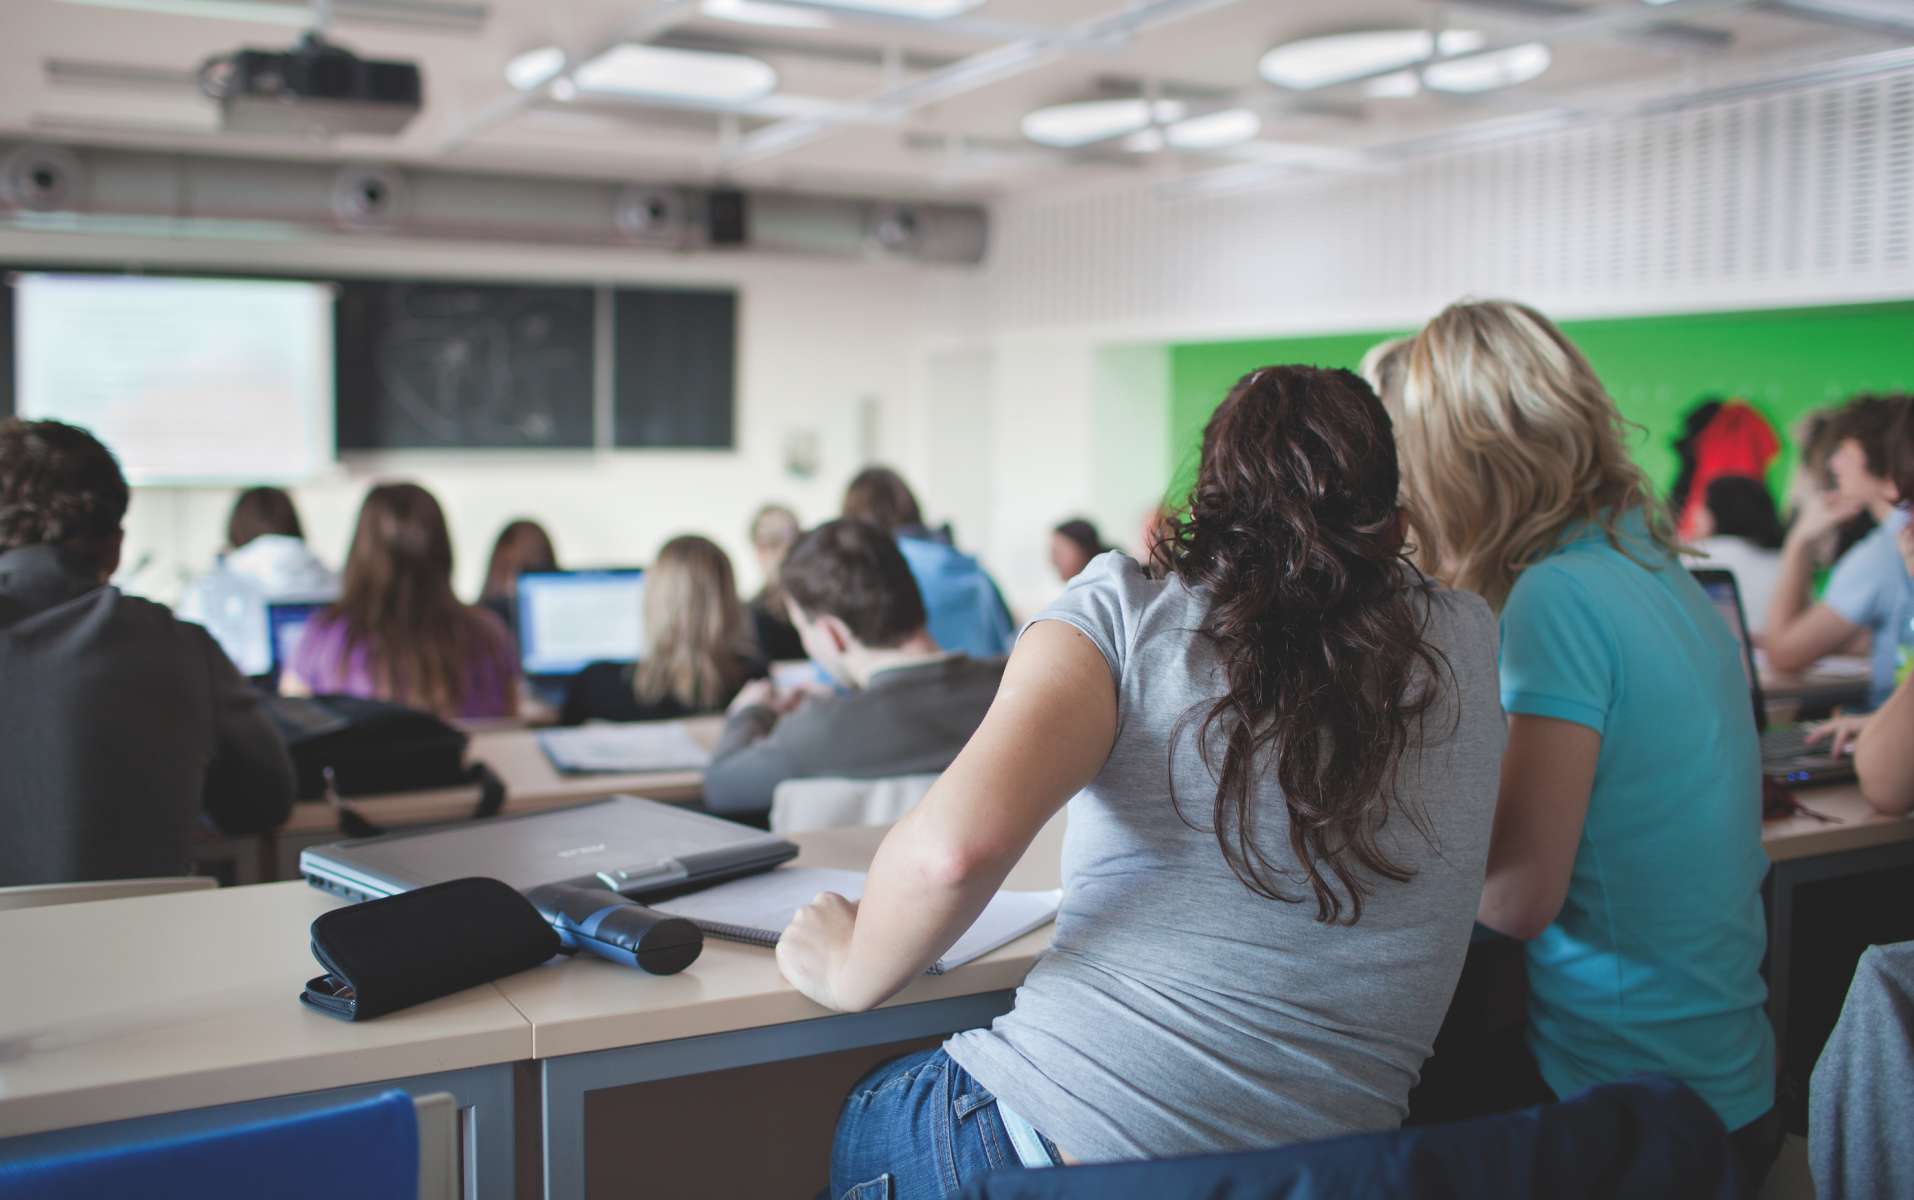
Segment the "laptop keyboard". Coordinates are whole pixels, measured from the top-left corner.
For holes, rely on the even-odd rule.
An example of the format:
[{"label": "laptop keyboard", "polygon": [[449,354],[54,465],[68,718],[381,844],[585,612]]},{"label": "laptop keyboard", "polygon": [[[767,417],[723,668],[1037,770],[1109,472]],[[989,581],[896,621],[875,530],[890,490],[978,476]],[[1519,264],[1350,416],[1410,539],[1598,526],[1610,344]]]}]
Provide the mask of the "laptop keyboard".
[{"label": "laptop keyboard", "polygon": [[1811,754],[1826,754],[1826,744],[1808,745],[1806,739],[1809,727],[1801,724],[1764,731],[1761,736],[1761,747],[1763,762],[1770,762],[1792,760]]}]

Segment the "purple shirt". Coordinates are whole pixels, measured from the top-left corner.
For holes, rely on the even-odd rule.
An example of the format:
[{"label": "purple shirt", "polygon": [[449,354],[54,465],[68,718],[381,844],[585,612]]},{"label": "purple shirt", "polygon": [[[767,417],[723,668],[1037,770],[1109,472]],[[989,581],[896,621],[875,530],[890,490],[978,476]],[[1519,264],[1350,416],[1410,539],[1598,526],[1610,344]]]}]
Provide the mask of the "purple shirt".
[{"label": "purple shirt", "polygon": [[[345,619],[328,612],[311,619],[292,654],[288,668],[318,694],[340,694],[391,700],[400,698],[382,694],[367,645],[350,645]],[[510,716],[516,712],[518,668],[517,653],[510,631],[494,613],[470,606],[464,612],[473,626],[474,655],[465,665],[464,690],[453,710],[440,716],[471,718]]]}]

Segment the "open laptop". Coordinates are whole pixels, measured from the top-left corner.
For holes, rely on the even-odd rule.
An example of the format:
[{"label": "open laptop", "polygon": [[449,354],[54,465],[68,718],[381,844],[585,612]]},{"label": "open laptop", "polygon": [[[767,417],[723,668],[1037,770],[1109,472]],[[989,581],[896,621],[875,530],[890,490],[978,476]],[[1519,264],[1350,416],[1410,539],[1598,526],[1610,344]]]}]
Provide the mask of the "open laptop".
[{"label": "open laptop", "polygon": [[269,602],[266,606],[268,645],[270,656],[270,677],[275,688],[305,633],[307,625],[319,614],[329,606],[330,601],[300,601],[296,602]]},{"label": "open laptop", "polygon": [[616,796],[570,808],[481,821],[437,830],[397,833],[309,848],[300,853],[300,872],[314,885],[358,900],[373,899],[471,875],[496,878],[521,891],[548,883],[568,882],[607,887],[640,899],[767,870],[796,856],[798,847],[786,839],[730,821],[635,797]]},{"label": "open laptop", "polygon": [[1806,725],[1792,725],[1770,728],[1752,642],[1734,575],[1728,570],[1697,568],[1691,572],[1729,627],[1741,649],[1762,748],[1763,773],[1778,782],[1790,785],[1833,784],[1855,779],[1852,759],[1828,754],[1823,745],[1810,746],[1805,743]]},{"label": "open laptop", "polygon": [[564,684],[592,662],[634,663],[642,657],[644,646],[642,612],[644,578],[641,568],[618,568],[595,570],[525,572],[518,576],[516,597],[517,631],[523,672],[534,692],[549,702],[561,701]]}]

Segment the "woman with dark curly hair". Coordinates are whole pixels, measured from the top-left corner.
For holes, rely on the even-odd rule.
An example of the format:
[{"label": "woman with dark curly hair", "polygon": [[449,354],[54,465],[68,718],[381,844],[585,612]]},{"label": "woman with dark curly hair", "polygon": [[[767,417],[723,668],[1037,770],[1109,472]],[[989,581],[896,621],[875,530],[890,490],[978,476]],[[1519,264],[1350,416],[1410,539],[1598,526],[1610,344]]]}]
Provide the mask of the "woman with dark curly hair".
[{"label": "woman with dark curly hair", "polygon": [[984,724],[932,790],[884,839],[858,905],[827,894],[799,913],[777,947],[780,966],[798,989],[830,1008],[861,1011],[882,1002],[926,968],[975,918],[1046,822],[1069,802],[1063,900],[1053,943],[995,1025],[879,1068],[855,1087],[840,1117],[831,1173],[834,1197],[887,1174],[896,1197],[948,1196],[995,1167],[1238,1150],[1398,1126],[1461,969],[1486,860],[1504,723],[1496,692],[1494,619],[1481,599],[1433,586],[1408,565],[1391,422],[1369,387],[1348,372],[1272,366],[1239,381],[1207,426],[1196,487],[1163,544],[1168,573],[1154,580],[1124,554],[1099,556],[1023,634]]}]

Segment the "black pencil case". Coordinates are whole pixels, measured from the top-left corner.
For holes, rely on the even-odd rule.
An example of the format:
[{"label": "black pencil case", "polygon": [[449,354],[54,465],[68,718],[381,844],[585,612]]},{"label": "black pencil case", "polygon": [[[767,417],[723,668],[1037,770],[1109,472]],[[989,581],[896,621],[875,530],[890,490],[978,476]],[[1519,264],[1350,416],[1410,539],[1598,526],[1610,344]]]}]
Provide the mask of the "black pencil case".
[{"label": "black pencil case", "polygon": [[498,879],[473,877],[454,880],[328,912],[313,920],[310,930],[312,954],[329,973],[309,980],[300,1000],[321,1011],[347,1020],[365,1020],[500,978],[542,963],[560,951],[558,935],[527,899]]}]

